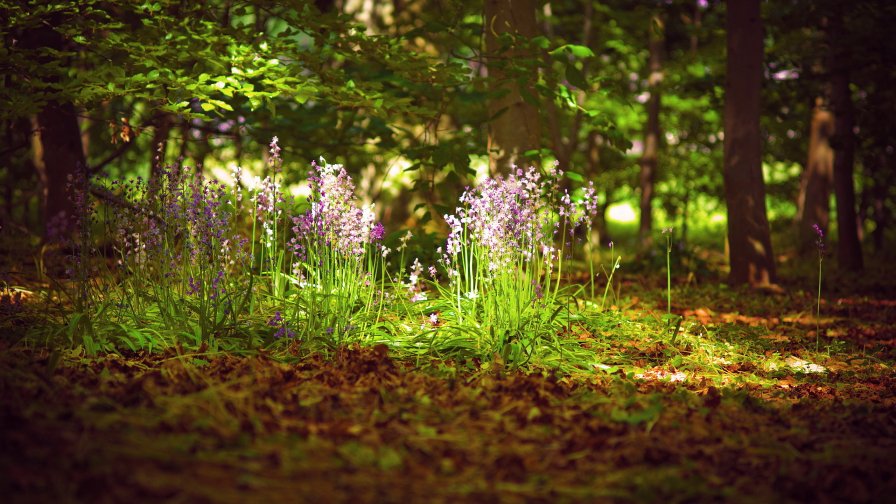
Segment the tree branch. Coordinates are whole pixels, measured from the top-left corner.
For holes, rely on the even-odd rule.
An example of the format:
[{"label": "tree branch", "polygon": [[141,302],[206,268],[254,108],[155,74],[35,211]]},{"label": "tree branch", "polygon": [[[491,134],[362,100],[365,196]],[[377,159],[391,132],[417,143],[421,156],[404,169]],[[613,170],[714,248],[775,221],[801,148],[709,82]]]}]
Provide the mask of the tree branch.
[{"label": "tree branch", "polygon": [[97,173],[113,161],[120,157],[136,142],[133,141],[122,143],[118,149],[105,159],[93,166],[89,166],[87,171],[89,176]]}]

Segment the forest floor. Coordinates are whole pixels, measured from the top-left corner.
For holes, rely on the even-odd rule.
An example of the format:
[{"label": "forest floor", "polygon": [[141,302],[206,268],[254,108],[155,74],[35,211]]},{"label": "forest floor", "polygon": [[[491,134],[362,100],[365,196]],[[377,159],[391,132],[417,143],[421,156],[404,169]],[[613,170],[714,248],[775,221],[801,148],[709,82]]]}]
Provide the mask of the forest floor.
[{"label": "forest floor", "polygon": [[[692,329],[720,352],[717,358],[675,367],[664,357],[662,341],[598,334],[581,335],[583,342],[627,358],[609,369],[562,375],[550,369],[509,370],[500,364],[402,358],[383,346],[343,348],[331,356],[274,354],[260,350],[238,354],[174,348],[161,353],[112,354],[88,357],[78,351],[23,345],[12,336],[37,319],[26,299],[7,293],[0,303],[0,494],[6,502],[137,502],[152,501],[199,502],[452,502],[696,502],[896,502],[896,294],[880,285],[826,294],[821,310],[822,349],[816,351],[814,291],[786,285],[783,294],[730,290],[710,282],[700,286],[676,285],[673,309]],[[664,290],[652,279],[628,276],[623,316],[642,317],[665,311]]]}]

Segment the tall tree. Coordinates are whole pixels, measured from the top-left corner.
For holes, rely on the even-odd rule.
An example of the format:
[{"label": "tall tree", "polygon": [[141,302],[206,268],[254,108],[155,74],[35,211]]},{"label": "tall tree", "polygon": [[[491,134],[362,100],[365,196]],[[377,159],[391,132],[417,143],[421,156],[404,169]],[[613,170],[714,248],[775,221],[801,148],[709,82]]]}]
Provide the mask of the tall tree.
[{"label": "tall tree", "polygon": [[736,285],[766,286],[775,282],[776,274],[765,202],[765,188],[761,166],[761,146],[759,122],[760,108],[760,95],[763,73],[763,35],[759,0],[741,0],[728,3],[726,15],[727,47],[724,123],[724,178],[728,220],[729,259],[730,265],[729,283]]},{"label": "tall tree", "polygon": [[829,224],[830,200],[833,181],[833,169],[834,153],[830,143],[834,130],[834,116],[824,107],[823,100],[819,98],[812,113],[807,163],[803,173],[798,201],[798,211],[797,215],[799,247],[801,254],[811,250],[816,235],[811,226],[817,224],[827,232]]},{"label": "tall tree", "polygon": [[[43,108],[37,113],[35,122],[36,136],[35,163],[43,183],[42,192],[42,205],[45,224],[45,236],[67,233],[71,228],[74,206],[67,189],[71,176],[78,170],[87,170],[80,129],[74,104],[47,89]],[[54,65],[51,54],[61,53],[67,49],[65,40],[58,30],[64,19],[58,15],[48,16],[46,24],[26,30],[23,39],[23,47],[38,54],[38,63],[45,65]],[[50,86],[59,86],[61,78],[54,76],[47,79]],[[65,67],[67,62],[63,61],[61,67]]]},{"label": "tall tree", "polygon": [[853,178],[856,137],[854,133],[855,116],[850,87],[850,79],[847,54],[843,46],[845,33],[843,21],[843,10],[841,5],[835,2],[834,12],[828,21],[827,29],[831,102],[832,109],[835,117],[834,158],[833,170],[834,188],[837,206],[838,241],[837,248],[838,264],[849,271],[861,270],[863,266],[862,252],[858,232],[855,190]]},{"label": "tall tree", "polygon": [[534,88],[535,72],[519,65],[523,60],[535,61],[534,54],[529,54],[519,41],[520,37],[531,39],[538,35],[535,14],[535,4],[533,0],[485,0],[484,25],[486,51],[488,55],[489,89],[493,96],[488,105],[490,120],[488,126],[488,145],[490,168],[493,173],[507,172],[511,165],[518,163],[524,152],[540,148],[540,122],[537,108],[532,102],[536,95]]},{"label": "tall tree", "polygon": [[645,249],[652,244],[652,205],[654,189],[657,175],[658,157],[661,139],[660,120],[660,111],[661,101],[660,86],[663,79],[662,56],[664,41],[664,30],[663,21],[660,15],[655,13],[649,19],[648,48],[648,84],[647,119],[644,136],[644,148],[640,163],[640,212],[639,237],[642,245]]}]

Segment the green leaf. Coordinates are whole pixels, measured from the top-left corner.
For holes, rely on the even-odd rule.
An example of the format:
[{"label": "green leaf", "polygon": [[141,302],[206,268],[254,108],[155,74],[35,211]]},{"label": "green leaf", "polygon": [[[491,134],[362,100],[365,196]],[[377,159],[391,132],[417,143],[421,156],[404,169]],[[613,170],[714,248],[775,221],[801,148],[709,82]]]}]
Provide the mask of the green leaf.
[{"label": "green leaf", "polygon": [[537,47],[542,49],[546,49],[550,46],[550,42],[548,38],[544,36],[538,36],[532,39],[531,38],[531,43]]},{"label": "green leaf", "polygon": [[549,52],[550,55],[555,56],[562,54],[565,52],[571,54],[577,58],[588,58],[596,56],[591,49],[586,46],[571,44],[566,44],[555,49]]},{"label": "green leaf", "polygon": [[233,107],[229,104],[223,101],[214,99],[209,99],[208,102],[213,103],[216,107],[229,111],[234,111]]},{"label": "green leaf", "polygon": [[697,78],[701,78],[705,77],[706,73],[706,68],[703,64],[699,63],[694,63],[687,66],[687,70],[689,74]]},{"label": "green leaf", "polygon": [[571,180],[578,182],[584,182],[584,177],[580,174],[572,171],[569,171],[565,172],[566,177],[570,179]]},{"label": "green leaf", "polygon": [[564,85],[561,84],[557,86],[556,91],[559,99],[568,107],[572,109],[577,109],[577,103],[575,99],[569,89]]}]

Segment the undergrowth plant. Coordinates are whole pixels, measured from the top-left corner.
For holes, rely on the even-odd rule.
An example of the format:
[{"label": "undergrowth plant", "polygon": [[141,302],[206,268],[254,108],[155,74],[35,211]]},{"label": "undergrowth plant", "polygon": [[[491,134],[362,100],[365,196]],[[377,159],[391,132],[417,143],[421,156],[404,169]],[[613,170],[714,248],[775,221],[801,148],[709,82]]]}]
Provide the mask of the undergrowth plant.
[{"label": "undergrowth plant", "polygon": [[321,164],[313,163],[310,176],[311,192],[305,212],[293,218],[293,237],[288,244],[293,256],[292,278],[295,288],[287,304],[287,318],[301,328],[299,335],[305,339],[324,336],[338,344],[353,330],[361,331],[379,319],[385,295],[385,258],[388,253],[381,243],[385,232],[382,224],[376,222],[372,206],[361,207],[354,193],[354,184],[342,165],[330,165],[321,159]]},{"label": "undergrowth plant", "polygon": [[[595,292],[591,243],[576,247],[582,235],[588,237],[597,207],[593,184],[573,194],[559,188],[560,171],[553,167],[546,175],[533,168],[490,179],[464,193],[454,214],[445,216],[450,232],[435,265],[425,265],[415,256],[406,257],[410,231],[397,240],[397,272],[389,273],[391,250],[383,244],[385,229],[376,219],[373,205],[362,205],[346,169],[323,160],[310,166],[308,196],[297,200],[286,196],[277,137],[271,143],[268,172],[263,179],[233,168],[229,185],[206,176],[201,169],[175,164],[162,168],[148,181],[73,180],[73,192],[83,196],[81,213],[94,224],[81,226],[70,276],[73,309],[65,325],[72,345],[84,345],[90,352],[122,346],[150,350],[179,344],[252,347],[282,340],[300,340],[306,348],[334,347],[356,341],[382,343],[419,355],[427,353],[501,360],[516,367],[535,357],[542,365],[569,366],[565,359],[591,359],[575,338],[566,337],[584,328],[586,317],[579,308],[593,305],[576,299]],[[564,282],[574,253],[581,248],[589,253],[590,286]],[[600,307],[602,312],[620,262],[611,243],[611,263]],[[101,197],[89,199],[90,190]]]},{"label": "undergrowth plant", "polygon": [[818,254],[818,273],[816,315],[816,351],[819,351],[820,339],[820,307],[822,283],[822,265],[825,252],[824,233],[820,226],[817,224],[813,224],[813,229],[816,234],[816,241],[815,241]]},{"label": "undergrowth plant", "polygon": [[621,264],[621,255],[616,257],[615,253],[614,242],[610,241],[608,244],[610,251],[610,270],[608,273],[604,268],[604,273],[607,277],[607,281],[599,309],[602,313],[604,310],[605,304],[608,293],[612,288],[613,278],[616,270],[620,268]]},{"label": "undergrowth plant", "polygon": [[251,193],[251,199],[253,203],[252,218],[251,253],[254,262],[257,249],[258,256],[257,263],[259,268],[260,276],[267,279],[268,294],[275,298],[283,298],[288,285],[287,273],[291,270],[290,257],[287,250],[288,232],[290,221],[291,206],[284,196],[281,186],[282,159],[280,155],[281,150],[276,135],[269,146],[270,149],[268,163],[271,173],[263,179],[258,179]]},{"label": "undergrowth plant", "polygon": [[459,325],[476,329],[478,350],[486,355],[498,354],[514,362],[524,361],[544,336],[556,337],[558,314],[566,306],[562,299],[573,287],[561,289],[561,277],[567,253],[572,250],[572,237],[585,218],[582,202],[574,202],[566,191],[556,202],[549,195],[560,193],[556,180],[561,173],[553,168],[546,178],[533,168],[526,171],[518,169],[507,176],[487,179],[479,187],[467,190],[460,198],[461,205],[454,215],[445,215],[450,232],[440,260],[448,278],[448,285],[441,288],[443,297],[451,300],[450,308],[445,307]]},{"label": "undergrowth plant", "polygon": [[58,283],[59,292],[66,296],[72,307],[71,312],[63,314],[64,324],[63,331],[70,345],[83,345],[90,354],[100,349],[95,324],[101,316],[99,304],[103,287],[98,280],[98,264],[90,259],[96,250],[96,246],[93,228],[97,220],[96,207],[89,197],[89,175],[84,167],[80,167],[67,179],[67,189],[73,212],[72,216],[63,212],[52,217],[48,222],[47,238],[61,248],[70,250],[65,257],[67,283]]},{"label": "undergrowth plant", "polygon": [[138,180],[127,183],[112,181],[107,188],[122,203],[105,219],[117,258],[117,283],[113,284],[105,298],[112,302],[107,318],[120,324],[128,324],[129,333],[137,332],[151,320],[159,321],[167,328],[200,342],[235,326],[252,290],[246,284],[250,260],[246,247],[248,239],[240,234],[233,222],[234,205],[232,191],[222,183],[204,178],[201,170],[175,165],[164,168],[149,184]]},{"label": "undergrowth plant", "polygon": [[666,245],[666,262],[667,284],[667,315],[671,313],[671,262],[672,240],[673,227],[663,228],[662,233],[665,237]]}]

